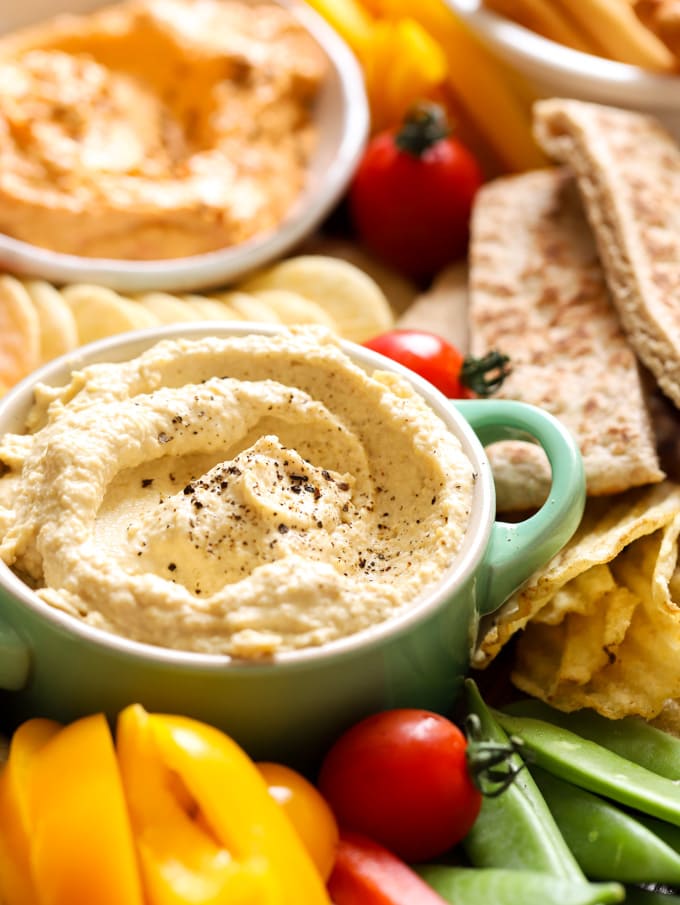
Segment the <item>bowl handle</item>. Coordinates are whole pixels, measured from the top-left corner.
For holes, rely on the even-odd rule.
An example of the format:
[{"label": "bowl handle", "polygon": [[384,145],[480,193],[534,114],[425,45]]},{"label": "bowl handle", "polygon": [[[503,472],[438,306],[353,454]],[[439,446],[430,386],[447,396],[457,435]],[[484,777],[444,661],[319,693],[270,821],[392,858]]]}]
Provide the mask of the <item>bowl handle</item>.
[{"label": "bowl handle", "polygon": [[30,657],[29,648],[12,627],[0,619],[0,689],[14,691],[22,689],[27,684],[30,668]]},{"label": "bowl handle", "polygon": [[586,492],[583,462],[576,442],[567,429],[554,417],[540,408],[524,403],[506,400],[455,400],[454,404],[474,430],[483,445],[502,440],[538,441],[546,453],[552,469],[552,482],[547,500],[535,514],[517,524],[495,521],[480,574],[484,581],[478,598],[481,616],[494,611],[539,567],[546,564],[569,540],[578,526],[584,510]]}]

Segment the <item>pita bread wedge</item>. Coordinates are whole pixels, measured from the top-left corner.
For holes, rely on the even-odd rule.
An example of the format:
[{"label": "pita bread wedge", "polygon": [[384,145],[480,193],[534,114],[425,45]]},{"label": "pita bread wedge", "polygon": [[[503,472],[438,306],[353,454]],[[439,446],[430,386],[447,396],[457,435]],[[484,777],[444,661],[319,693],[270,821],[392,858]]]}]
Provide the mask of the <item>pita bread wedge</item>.
[{"label": "pita bread wedge", "polygon": [[[574,181],[566,170],[551,169],[499,179],[486,185],[478,194],[472,221],[470,256],[470,317],[472,354],[481,355],[495,347],[511,357],[512,372],[496,395],[541,406],[557,416],[578,440],[584,461],[589,496],[612,494],[662,479],[636,357],[624,336],[610,298]],[[509,441],[489,447],[500,510],[530,509],[544,502],[550,482],[550,469],[540,448]]]},{"label": "pita bread wedge", "polygon": [[469,346],[468,307],[468,275],[467,262],[457,262],[443,269],[435,278],[427,291],[417,296],[413,302],[399,318],[396,326],[400,328],[430,331],[439,335],[455,346],[462,354],[467,354]]},{"label": "pita bread wedge", "polygon": [[583,203],[595,236],[609,286],[627,337],[642,362],[649,368],[663,391],[680,407],[680,208],[680,147],[654,118],[641,114],[572,100],[550,99],[535,105],[535,132],[542,147],[557,161],[568,164],[576,176]]}]

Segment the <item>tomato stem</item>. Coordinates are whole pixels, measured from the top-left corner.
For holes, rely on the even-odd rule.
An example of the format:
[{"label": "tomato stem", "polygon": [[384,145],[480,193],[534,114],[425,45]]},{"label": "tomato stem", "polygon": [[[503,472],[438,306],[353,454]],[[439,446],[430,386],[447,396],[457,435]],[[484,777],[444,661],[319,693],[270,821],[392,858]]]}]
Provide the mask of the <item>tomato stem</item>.
[{"label": "tomato stem", "polygon": [[396,145],[399,149],[416,157],[421,157],[429,148],[449,135],[450,130],[446,115],[442,107],[434,103],[422,101],[414,105],[406,114],[402,124],[394,139]]},{"label": "tomato stem", "polygon": [[499,389],[511,371],[510,361],[509,357],[494,349],[479,359],[471,356],[466,357],[461,368],[460,382],[478,396],[485,398],[491,395]]},{"label": "tomato stem", "polygon": [[493,798],[501,794],[512,784],[525,765],[524,761],[519,762],[515,755],[520,754],[526,760],[526,751],[522,739],[516,736],[510,736],[507,744],[483,739],[480,719],[474,714],[470,714],[466,720],[466,731],[468,742],[466,753],[467,767],[473,783],[483,796]]}]

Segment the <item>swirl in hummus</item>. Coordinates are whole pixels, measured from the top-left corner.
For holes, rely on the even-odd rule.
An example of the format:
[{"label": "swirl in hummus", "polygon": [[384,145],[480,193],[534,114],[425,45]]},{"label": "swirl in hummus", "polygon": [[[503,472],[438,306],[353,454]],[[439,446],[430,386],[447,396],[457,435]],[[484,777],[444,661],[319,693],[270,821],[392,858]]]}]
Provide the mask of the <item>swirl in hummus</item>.
[{"label": "swirl in hummus", "polygon": [[290,211],[306,182],[308,163],[316,140],[311,110],[328,66],[321,48],[289,11],[272,2],[253,3],[236,0],[132,0],[83,16],[62,16],[0,39],[0,230],[10,236],[57,251],[88,256],[137,259],[177,258],[237,244],[274,229]]},{"label": "swirl in hummus", "polygon": [[0,461],[6,468],[0,483],[0,556],[48,603],[101,628],[132,639],[166,647],[252,658],[328,643],[385,620],[409,604],[444,573],[458,550],[468,524],[475,474],[457,439],[403,377],[383,371],[367,373],[349,359],[330,333],[320,328],[299,328],[271,335],[164,340],[129,363],[92,365],[74,372],[67,387],[38,386],[25,434],[5,435],[0,442]]}]

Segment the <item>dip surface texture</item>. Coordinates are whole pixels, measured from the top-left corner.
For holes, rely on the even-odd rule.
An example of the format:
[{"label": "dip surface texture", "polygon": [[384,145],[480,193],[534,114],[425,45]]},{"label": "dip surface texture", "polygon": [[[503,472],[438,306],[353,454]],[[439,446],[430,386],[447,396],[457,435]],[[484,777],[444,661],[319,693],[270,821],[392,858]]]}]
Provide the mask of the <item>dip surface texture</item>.
[{"label": "dip surface texture", "polygon": [[311,111],[328,63],[319,46],[288,11],[270,2],[254,5],[236,0],[135,0],[82,17],[64,16],[0,39],[0,232],[60,252],[109,258],[145,259],[178,258],[238,244],[275,228],[290,211],[303,188],[315,137]]},{"label": "dip surface texture", "polygon": [[126,637],[171,648],[257,658],[329,642],[385,620],[409,604],[444,573],[458,550],[468,524],[475,476],[457,438],[402,377],[379,370],[369,375],[353,363],[325,330],[304,328],[273,335],[162,341],[138,358],[122,364],[93,365],[76,372],[63,388],[38,387],[25,434],[5,435],[0,441],[0,461],[6,468],[0,483],[0,557],[47,602],[91,624]]}]

